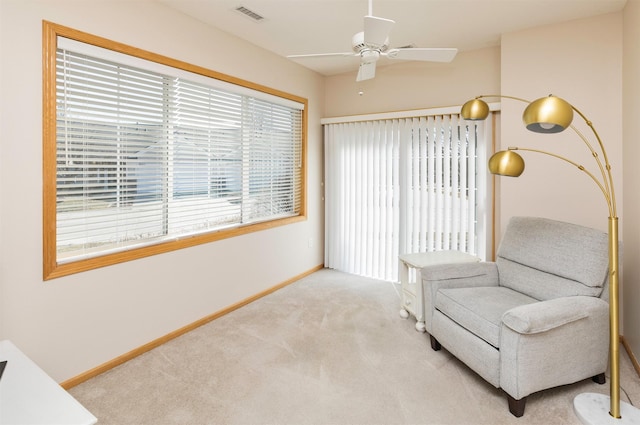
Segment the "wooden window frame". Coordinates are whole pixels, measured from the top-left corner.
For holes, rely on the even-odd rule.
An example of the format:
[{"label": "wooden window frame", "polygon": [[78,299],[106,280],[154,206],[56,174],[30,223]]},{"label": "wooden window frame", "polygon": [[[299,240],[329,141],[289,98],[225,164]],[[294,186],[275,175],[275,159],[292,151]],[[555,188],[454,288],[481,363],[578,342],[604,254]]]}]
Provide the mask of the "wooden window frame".
[{"label": "wooden window frame", "polygon": [[[306,220],[307,216],[307,198],[306,167],[308,115],[308,100],[304,98],[174,59],[83,32],[47,21],[43,21],[43,279],[48,280],[76,273],[194,246]],[[57,259],[56,186],[57,171],[56,160],[56,55],[58,37],[63,37],[190,72],[269,94],[303,104],[302,119],[301,194],[300,211],[297,216],[283,218],[204,233],[161,242],[156,244],[69,262],[59,263]]]}]

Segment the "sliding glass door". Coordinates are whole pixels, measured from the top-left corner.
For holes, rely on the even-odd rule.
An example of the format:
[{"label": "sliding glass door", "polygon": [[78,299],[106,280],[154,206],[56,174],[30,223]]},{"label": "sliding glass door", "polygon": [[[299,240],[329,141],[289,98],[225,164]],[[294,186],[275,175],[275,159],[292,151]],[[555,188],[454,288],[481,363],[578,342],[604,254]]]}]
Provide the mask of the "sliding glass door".
[{"label": "sliding glass door", "polygon": [[462,120],[457,112],[386,119],[325,123],[325,266],[343,271],[380,279],[397,281],[398,275],[398,254],[444,250],[458,250],[486,258],[486,246],[491,234],[489,177],[485,166],[492,139],[491,120],[478,123]]}]

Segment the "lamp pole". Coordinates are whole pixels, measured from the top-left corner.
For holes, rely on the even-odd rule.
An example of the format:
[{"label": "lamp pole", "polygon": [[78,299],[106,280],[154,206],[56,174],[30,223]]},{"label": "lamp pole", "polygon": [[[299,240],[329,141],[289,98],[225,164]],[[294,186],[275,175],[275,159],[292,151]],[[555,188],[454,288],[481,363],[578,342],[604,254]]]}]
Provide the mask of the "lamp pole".
[{"label": "lamp pole", "polygon": [[[500,151],[493,155],[489,161],[489,169],[494,175],[519,176],[524,170],[524,160],[514,151],[519,150],[545,154],[569,163],[585,173],[597,184],[604,196],[609,212],[608,232],[609,252],[609,279],[610,375],[610,409],[606,418],[597,418],[593,424],[599,424],[609,419],[613,420],[621,418],[619,363],[619,280],[618,221],[613,181],[610,164],[602,141],[590,120],[581,112],[572,105],[560,98],[551,95],[532,102],[517,97],[501,95],[483,95],[467,102],[463,105],[461,113],[464,119],[483,120],[488,116],[489,107],[481,98],[492,97],[514,99],[528,104],[523,114],[523,120],[528,130],[540,133],[556,133],[571,127],[585,144],[594,158],[600,171],[600,179],[590,172],[583,166],[555,153],[534,149],[509,147],[507,151]],[[571,125],[574,111],[583,119],[597,140],[604,162],[586,137],[575,127]],[[640,411],[624,402],[625,414],[634,423],[638,423]],[[576,412],[585,422],[590,423],[591,418],[583,418],[578,409],[578,396],[574,402]],[[594,414],[590,411],[585,416]],[[594,401],[592,397],[587,402]],[[593,410],[590,406],[587,410]]]}]

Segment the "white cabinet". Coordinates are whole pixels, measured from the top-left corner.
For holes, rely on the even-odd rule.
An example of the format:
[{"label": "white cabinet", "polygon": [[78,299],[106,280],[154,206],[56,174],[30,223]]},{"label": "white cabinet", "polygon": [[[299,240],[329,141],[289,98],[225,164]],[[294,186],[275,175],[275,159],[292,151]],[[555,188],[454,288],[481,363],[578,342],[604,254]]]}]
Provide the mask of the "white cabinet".
[{"label": "white cabinet", "polygon": [[[412,315],[416,318],[416,330],[420,332],[425,332],[423,289],[421,279],[421,274],[420,270],[424,267],[432,265],[468,262],[477,262],[481,260],[473,255],[458,251],[447,250],[422,253],[416,253],[404,254],[399,256],[400,281],[401,285],[401,304],[400,316],[405,319]],[[411,269],[416,270],[411,274]],[[414,274],[415,277],[410,276]]]}]

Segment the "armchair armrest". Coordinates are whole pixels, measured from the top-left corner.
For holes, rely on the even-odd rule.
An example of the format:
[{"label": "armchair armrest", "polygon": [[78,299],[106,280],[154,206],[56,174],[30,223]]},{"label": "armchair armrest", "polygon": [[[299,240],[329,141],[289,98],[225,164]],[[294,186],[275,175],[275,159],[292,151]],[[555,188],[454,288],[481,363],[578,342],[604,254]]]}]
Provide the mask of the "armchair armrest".
[{"label": "armchair armrest", "polygon": [[596,313],[608,312],[608,303],[599,298],[586,296],[573,296],[571,297],[563,297],[519,306],[505,312],[502,318],[502,322],[509,328],[518,333],[527,335],[545,332],[568,324],[583,319]]},{"label": "armchair armrest", "polygon": [[428,266],[421,269],[421,273],[423,290],[423,300],[425,327],[427,332],[431,333],[432,317],[435,304],[435,298],[438,290],[442,288],[476,287],[499,286],[498,272],[496,263],[492,262],[470,262],[466,263],[444,264]]},{"label": "armchair armrest", "polygon": [[496,263],[492,262],[470,262],[468,263],[459,263],[428,266],[421,269],[421,273],[423,285],[432,285],[437,281],[438,289],[448,287],[487,286],[498,286],[498,272]]},{"label": "armchair armrest", "polygon": [[609,323],[608,318],[609,309],[608,303],[599,298],[586,296],[573,296],[553,299],[520,306],[505,312],[503,316],[500,340],[500,385],[511,397],[518,400],[540,390],[578,381],[604,372],[607,368]]}]

